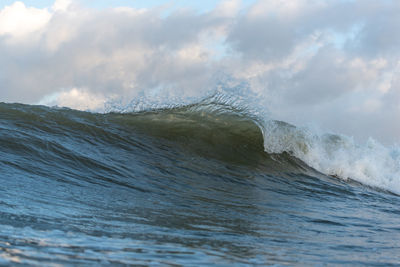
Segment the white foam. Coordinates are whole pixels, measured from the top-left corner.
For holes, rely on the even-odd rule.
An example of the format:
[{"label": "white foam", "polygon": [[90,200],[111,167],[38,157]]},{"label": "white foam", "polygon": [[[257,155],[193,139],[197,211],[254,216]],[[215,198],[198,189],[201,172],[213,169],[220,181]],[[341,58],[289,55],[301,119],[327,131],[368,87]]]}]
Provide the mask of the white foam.
[{"label": "white foam", "polygon": [[310,166],[323,173],[329,175],[333,175],[345,180],[351,179],[367,185],[390,191],[394,193],[400,194],[400,148],[396,147],[388,148],[371,138],[363,145],[358,144],[351,138],[343,135],[325,134],[321,134],[317,132],[313,132],[309,129],[301,129],[282,122],[272,121],[267,121],[264,125],[264,142],[265,150],[270,153],[277,153],[288,152],[300,159]]}]

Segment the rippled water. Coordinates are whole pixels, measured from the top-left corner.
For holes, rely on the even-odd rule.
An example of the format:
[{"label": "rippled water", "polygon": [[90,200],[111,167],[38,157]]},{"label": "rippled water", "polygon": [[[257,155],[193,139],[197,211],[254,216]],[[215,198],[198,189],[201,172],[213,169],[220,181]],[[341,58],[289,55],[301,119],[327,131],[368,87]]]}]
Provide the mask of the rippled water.
[{"label": "rippled water", "polygon": [[280,265],[400,265],[400,197],[384,188],[367,186],[353,180],[345,180],[326,175],[310,167],[290,151],[279,153],[265,153],[265,135],[256,119],[233,110],[205,109],[198,106],[128,114],[94,114],[71,110],[13,104],[0,104],[0,264],[22,264],[45,265],[68,264],[129,264],[228,265],[234,264],[255,265],[275,264]]}]

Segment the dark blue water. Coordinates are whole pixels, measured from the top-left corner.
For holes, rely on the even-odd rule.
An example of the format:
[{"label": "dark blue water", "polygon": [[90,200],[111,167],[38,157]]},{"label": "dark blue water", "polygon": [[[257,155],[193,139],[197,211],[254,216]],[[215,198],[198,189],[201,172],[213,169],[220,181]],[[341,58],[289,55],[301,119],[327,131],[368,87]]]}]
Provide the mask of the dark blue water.
[{"label": "dark blue water", "polygon": [[185,108],[126,114],[95,114],[63,109],[0,103],[0,265],[95,265],[99,264],[172,265],[198,266],[203,265],[313,265],[361,265],[384,266],[400,264],[400,198],[395,194],[373,187],[324,175],[310,167],[289,153],[271,154],[264,152],[263,135],[254,118],[230,111],[221,113],[193,108]]}]

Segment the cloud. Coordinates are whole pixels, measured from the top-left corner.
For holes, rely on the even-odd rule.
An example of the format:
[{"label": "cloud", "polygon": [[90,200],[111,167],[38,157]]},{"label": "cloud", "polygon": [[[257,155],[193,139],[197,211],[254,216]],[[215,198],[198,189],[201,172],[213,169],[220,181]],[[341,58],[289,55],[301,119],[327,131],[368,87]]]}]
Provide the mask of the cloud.
[{"label": "cloud", "polygon": [[92,110],[95,111],[103,108],[106,102],[106,98],[101,95],[88,92],[88,90],[84,89],[73,88],[69,90],[63,90],[59,92],[54,93],[43,98],[39,103],[41,105],[55,106],[68,107],[74,109]]},{"label": "cloud", "polygon": [[62,12],[54,11],[47,23],[35,31],[24,35],[24,42],[13,43],[14,37],[21,34],[16,27],[12,35],[1,35],[0,49],[5,56],[2,61],[5,74],[2,78],[2,85],[10,88],[1,92],[1,98],[5,101],[15,101],[35,103],[45,96],[63,88],[83,88],[106,95],[118,94],[128,99],[134,97],[145,89],[164,87],[177,89],[176,95],[193,94],[207,83],[210,77],[209,66],[209,48],[202,44],[202,34],[220,25],[223,18],[198,15],[189,10],[178,10],[164,19],[158,10],[111,9],[101,10],[89,10],[82,8]]},{"label": "cloud", "polygon": [[5,8],[0,11],[0,35],[10,35],[15,38],[21,37],[25,35],[36,31],[43,27],[46,23],[47,24],[51,16],[50,12],[46,9],[29,8],[24,5],[24,3],[17,1],[10,6],[6,6]]},{"label": "cloud", "polygon": [[[257,103],[250,104],[267,108],[274,118],[301,125],[312,122],[334,131],[356,136],[364,140],[369,134],[387,143],[400,142],[400,130],[397,123],[400,118],[400,71],[400,36],[396,31],[400,26],[400,4],[396,1],[355,0],[351,1],[279,0],[259,1],[249,6],[240,5],[240,1],[223,1],[212,11],[200,13],[188,8],[157,7],[148,9],[124,7],[91,9],[71,0],[57,0],[51,7],[40,9],[25,6],[21,1],[0,9],[0,101],[12,102],[57,104],[79,109],[99,110],[108,101],[155,103],[189,103],[208,95],[216,86],[221,73],[240,83],[249,83],[248,95],[256,95]],[[227,93],[238,94],[237,89],[226,89]]]},{"label": "cloud", "polygon": [[58,0],[56,1],[55,1],[52,7],[52,10],[56,12],[64,12],[68,11],[69,7],[70,9],[72,5],[73,7],[73,3],[72,0]]}]

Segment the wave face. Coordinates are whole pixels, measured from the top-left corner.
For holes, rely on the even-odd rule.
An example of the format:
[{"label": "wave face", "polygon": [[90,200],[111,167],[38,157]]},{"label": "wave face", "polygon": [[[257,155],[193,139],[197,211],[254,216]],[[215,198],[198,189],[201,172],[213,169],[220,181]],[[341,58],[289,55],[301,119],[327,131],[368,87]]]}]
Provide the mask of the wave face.
[{"label": "wave face", "polygon": [[1,172],[0,197],[0,264],[134,264],[145,265],[158,264],[207,265],[211,263],[254,265],[275,264],[284,265],[329,263],[333,264],[398,263],[398,247],[400,215],[398,211],[400,188],[400,154],[398,148],[388,149],[371,140],[364,146],[357,145],[349,138],[337,135],[313,133],[279,121],[262,119],[243,109],[211,101],[204,101],[193,105],[137,112],[97,114],[73,110],[16,104],[0,104],[0,168]]}]

